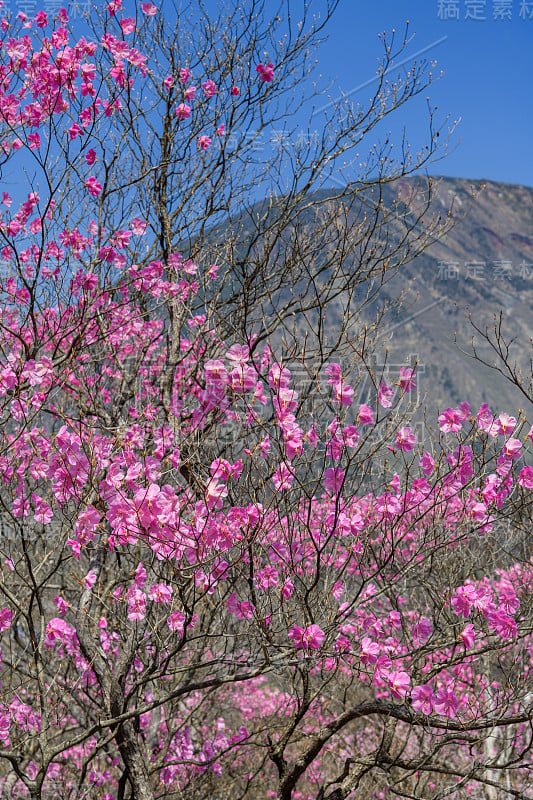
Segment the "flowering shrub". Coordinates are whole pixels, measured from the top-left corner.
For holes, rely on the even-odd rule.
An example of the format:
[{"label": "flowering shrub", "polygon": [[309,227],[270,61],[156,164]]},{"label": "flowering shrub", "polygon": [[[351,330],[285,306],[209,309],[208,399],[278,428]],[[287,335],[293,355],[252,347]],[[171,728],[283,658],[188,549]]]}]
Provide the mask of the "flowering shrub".
[{"label": "flowering shrub", "polygon": [[[62,798],[150,799],[176,793],[194,797],[342,798],[359,795],[433,797],[442,778],[458,798],[505,780],[517,797],[527,785],[531,746],[532,564],[522,531],[533,481],[520,419],[483,407],[474,415],[466,402],[439,415],[440,436],[423,450],[411,425],[402,425],[401,405],[416,388],[415,367],[381,379],[370,371],[373,389],[363,397],[359,372],[367,354],[341,329],[354,358],[336,358],[320,339],[318,368],[305,349],[280,342],[275,324],[257,318],[273,294],[257,273],[231,295],[238,265],[224,274],[216,260],[197,258],[172,233],[175,207],[167,194],[169,173],[184,161],[174,148],[189,138],[190,170],[205,176],[194,187],[200,199],[225,148],[221,106],[230,124],[243,94],[263,108],[282,80],[281,68],[255,58],[242,75],[216,76],[173,60],[173,74],[155,75],[158,8],[144,2],[134,18],[115,0],[105,7],[98,36],[75,39],[67,11],[3,20],[0,108],[2,164],[16,164],[17,152],[34,159],[43,180],[18,202],[4,192],[0,226],[7,273],[0,294],[1,647],[0,748],[2,790],[14,797],[45,798],[59,786]],[[144,181],[137,195],[131,170],[119,180],[115,162],[127,145],[133,153],[162,102],[161,159],[151,166],[137,153]],[[136,87],[148,84],[157,101],[137,129]],[[317,309],[316,298],[302,291],[301,313]],[[320,285],[338,291],[339,271]],[[303,281],[301,268],[291,261],[290,274]],[[207,242],[191,221],[192,240]]]}]

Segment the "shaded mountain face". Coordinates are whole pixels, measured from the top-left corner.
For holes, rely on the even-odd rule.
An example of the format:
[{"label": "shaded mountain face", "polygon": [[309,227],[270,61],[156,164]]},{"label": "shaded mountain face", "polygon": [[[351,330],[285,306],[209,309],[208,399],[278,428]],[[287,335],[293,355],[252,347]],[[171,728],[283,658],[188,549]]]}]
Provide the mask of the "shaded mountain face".
[{"label": "shaded mountain face", "polygon": [[[533,189],[521,186],[489,182],[478,183],[462,179],[440,178],[435,188],[435,205],[445,215],[451,206],[456,224],[452,230],[409,264],[405,265],[382,289],[376,305],[402,297],[402,305],[396,316],[390,316],[382,328],[389,348],[389,362],[401,364],[410,356],[418,361],[419,387],[422,396],[426,391],[429,408],[433,411],[467,400],[474,408],[487,401],[494,412],[523,410],[529,418],[533,418],[531,403],[499,373],[468,357],[462,350],[472,353],[472,335],[478,353],[489,363],[501,364],[483,337],[475,333],[468,319],[468,314],[481,331],[487,329],[494,340],[495,320],[507,342],[514,338],[509,360],[523,368],[524,381],[528,385],[531,379],[530,358],[533,354],[530,340],[533,333]],[[412,181],[402,180],[391,186],[391,194],[399,200],[412,194]]]}]

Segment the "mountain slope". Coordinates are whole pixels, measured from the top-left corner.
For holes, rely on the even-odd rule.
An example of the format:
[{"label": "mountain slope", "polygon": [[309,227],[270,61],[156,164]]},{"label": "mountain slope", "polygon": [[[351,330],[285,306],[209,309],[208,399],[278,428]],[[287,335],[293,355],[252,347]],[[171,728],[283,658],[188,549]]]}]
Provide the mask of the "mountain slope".
[{"label": "mountain slope", "polygon": [[[468,319],[468,313],[480,329],[494,332],[495,317],[502,311],[502,329],[507,340],[515,337],[516,343],[510,354],[527,370],[531,351],[530,338],[533,332],[533,188],[485,181],[479,193],[480,184],[462,179],[440,178],[435,191],[435,200],[445,214],[451,204],[460,217],[452,230],[398,273],[382,290],[377,304],[403,296],[402,310],[386,325],[386,337],[390,346],[389,360],[400,363],[410,354],[416,356],[419,365],[419,388],[423,394],[427,390],[431,408],[441,408],[466,398],[473,406],[486,400],[494,411],[523,409],[531,415],[526,398],[500,375],[462,353],[460,349],[472,351],[470,343],[474,331]],[[497,363],[494,354],[478,335],[476,339],[479,353],[490,362]],[[411,181],[400,181],[392,188],[396,197],[407,196],[412,189]],[[459,213],[468,206],[466,216]],[[476,197],[472,203],[472,189]]]}]

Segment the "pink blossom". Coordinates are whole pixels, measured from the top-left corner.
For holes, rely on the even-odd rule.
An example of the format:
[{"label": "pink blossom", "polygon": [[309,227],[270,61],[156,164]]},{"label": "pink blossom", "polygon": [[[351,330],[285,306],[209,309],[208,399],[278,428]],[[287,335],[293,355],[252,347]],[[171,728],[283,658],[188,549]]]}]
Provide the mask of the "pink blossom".
[{"label": "pink blossom", "polygon": [[124,34],[126,35],[132,33],[135,29],[135,19],[130,17],[122,18],[119,23],[121,27]]},{"label": "pink blossom", "polygon": [[434,459],[429,452],[425,451],[419,462],[420,467],[426,476],[430,475],[433,472],[435,465]]},{"label": "pink blossom", "polygon": [[506,457],[514,460],[519,458],[521,454],[522,448],[522,443],[517,439],[513,438],[509,438],[506,442],[503,448],[503,452]]},{"label": "pink blossom", "polygon": [[163,583],[159,583],[151,586],[148,591],[148,595],[149,599],[157,603],[163,603],[168,605],[171,601],[171,598],[173,590],[171,586]]},{"label": "pink blossom", "polygon": [[270,367],[268,378],[270,388],[274,391],[279,391],[280,388],[288,388],[290,381],[290,371],[286,368],[276,363]]},{"label": "pink blossom", "polygon": [[374,422],[374,412],[372,408],[365,404],[359,406],[358,416],[359,420],[362,425],[372,425]]},{"label": "pink blossom", "polygon": [[342,595],[344,591],[344,587],[342,583],[343,582],[337,581],[334,585],[331,592],[333,597],[338,600]]},{"label": "pink blossom", "polygon": [[278,583],[278,573],[276,569],[272,566],[268,566],[256,573],[256,581],[259,586],[265,591],[272,587],[276,587]]},{"label": "pink blossom", "polygon": [[246,364],[249,360],[249,355],[250,351],[248,345],[241,345],[235,342],[229,349],[225,354],[227,359],[235,365],[242,365]]},{"label": "pink blossom", "polygon": [[258,72],[262,81],[267,83],[273,81],[274,71],[274,66],[271,62],[264,66],[261,62],[256,68],[256,72]]},{"label": "pink blossom", "polygon": [[46,628],[45,646],[49,648],[53,648],[56,641],[61,641],[63,642],[69,639],[72,639],[75,633],[71,626],[64,620],[60,618],[51,619]]},{"label": "pink blossom", "polygon": [[157,12],[157,7],[151,3],[149,2],[145,2],[141,4],[142,12],[146,15],[150,16],[154,16]]},{"label": "pink blossom", "polygon": [[516,418],[511,416],[504,412],[499,415],[498,419],[499,429],[499,433],[504,436],[513,432],[516,426],[517,422]]},{"label": "pink blossom", "polygon": [[61,596],[57,595],[54,599],[54,603],[57,605],[58,612],[62,617],[68,611],[69,605],[67,601]]},{"label": "pink blossom", "polygon": [[417,442],[417,438],[410,427],[403,427],[399,429],[397,435],[395,445],[398,449],[404,452],[409,452],[413,449]]},{"label": "pink blossom", "polygon": [[533,467],[529,466],[524,466],[520,471],[518,479],[518,484],[528,489],[533,489]]},{"label": "pink blossom", "polygon": [[139,621],[145,619],[147,599],[145,593],[140,589],[132,586],[128,591],[126,597],[128,608],[128,618],[132,621]]},{"label": "pink blossom", "polygon": [[272,479],[276,491],[283,491],[289,489],[291,486],[294,478],[294,474],[287,464],[282,463],[274,473]]},{"label": "pink blossom", "polygon": [[312,447],[316,447],[318,443],[318,436],[316,432],[315,426],[313,425],[307,432],[305,435],[307,439],[307,440]]},{"label": "pink blossom", "polygon": [[430,620],[423,616],[422,616],[419,621],[415,626],[413,630],[413,636],[416,642],[420,643],[424,643],[428,639],[431,634],[432,630],[432,624]]},{"label": "pink blossom", "polygon": [[407,393],[410,393],[412,389],[416,388],[416,384],[414,379],[415,369],[406,367],[401,367],[399,373],[399,384],[402,390]]},{"label": "pink blossom", "polygon": [[325,490],[331,494],[338,494],[341,490],[343,483],[345,474],[343,470],[339,468],[330,468],[332,467],[326,469],[324,473],[323,484]]},{"label": "pink blossom", "polygon": [[211,138],[205,135],[200,135],[202,136],[199,136],[197,141],[198,145],[198,148],[202,150],[207,150],[210,146],[212,141]]},{"label": "pink blossom", "polygon": [[284,599],[289,599],[292,595],[294,591],[294,585],[290,578],[285,581],[285,582],[282,588],[281,594]]},{"label": "pink blossom", "polygon": [[102,190],[102,183],[101,185],[93,175],[86,180],[86,186],[91,196],[97,197]]},{"label": "pink blossom", "polygon": [[390,658],[387,654],[382,654],[377,660],[374,669],[374,681],[378,684],[382,685],[381,681],[385,681],[388,679],[392,666],[392,662]]},{"label": "pink blossom", "polygon": [[428,684],[420,685],[414,687],[411,693],[411,697],[413,708],[425,715],[429,715],[432,713],[434,706],[434,696],[432,687]]},{"label": "pink blossom", "polygon": [[487,509],[484,503],[479,502],[474,504],[471,508],[470,513],[473,520],[477,522],[483,522],[487,520]]},{"label": "pink blossom", "polygon": [[135,587],[140,588],[144,587],[146,581],[147,575],[146,570],[142,562],[140,562],[137,567],[135,571],[134,578],[134,583]]},{"label": "pink blossom", "polygon": [[457,713],[459,702],[453,690],[450,690],[443,687],[437,691],[437,694],[434,701],[434,709],[437,713],[450,718],[455,717]]},{"label": "pink blossom", "polygon": [[470,613],[471,606],[475,603],[478,598],[478,592],[474,586],[467,584],[456,589],[456,594],[451,597],[451,604],[453,609],[457,616],[462,616],[466,619]]},{"label": "pink blossom", "polygon": [[328,385],[334,385],[340,382],[342,373],[340,365],[336,363],[331,363],[326,366],[325,372],[328,377]]},{"label": "pink blossom", "polygon": [[35,509],[34,516],[35,520],[44,524],[49,524],[53,517],[53,512],[49,504],[33,492],[32,497]]},{"label": "pink blossom", "polygon": [[380,385],[378,393],[378,400],[380,405],[384,408],[390,408],[392,405],[392,399],[394,395],[394,388],[382,382]]},{"label": "pink blossom", "polygon": [[461,632],[460,637],[466,649],[470,649],[474,646],[476,637],[474,626],[470,623],[471,624],[466,625],[463,631]]},{"label": "pink blossom", "polygon": [[298,626],[294,626],[289,630],[288,637],[293,641],[295,649],[302,649],[306,650],[313,649],[320,649],[325,639],[325,634],[317,624],[313,624],[304,629]]},{"label": "pink blossom", "polygon": [[132,219],[131,224],[131,228],[134,235],[144,235],[148,223],[144,220],[136,217],[136,218]]},{"label": "pink blossom", "polygon": [[491,432],[494,427],[494,436],[499,426],[494,426],[494,416],[490,410],[487,403],[484,403],[479,409],[476,419],[478,428],[485,432]]},{"label": "pink blossom", "polygon": [[400,699],[406,696],[409,690],[410,678],[408,674],[404,671],[393,671],[388,676],[388,685],[393,697]]},{"label": "pink blossom", "polygon": [[177,107],[175,113],[178,120],[186,119],[191,116],[191,108],[188,104],[184,103],[180,103]]},{"label": "pink blossom", "polygon": [[486,617],[490,628],[494,629],[503,639],[510,639],[515,637],[517,633],[517,624],[513,617],[507,614],[503,610],[497,609],[495,610],[487,610]]},{"label": "pink blossom", "polygon": [[234,96],[238,96],[240,93],[239,87],[233,86],[231,90],[231,94]]},{"label": "pink blossom", "polygon": [[354,397],[354,390],[352,386],[344,383],[344,381],[340,381],[334,385],[334,393],[336,402],[346,406],[350,406],[353,401]]},{"label": "pink blossom", "polygon": [[211,479],[208,483],[206,488],[205,495],[206,504],[209,509],[215,508],[220,510],[223,506],[223,499],[228,495],[228,490],[226,486],[214,479]]},{"label": "pink blossom", "polygon": [[168,617],[167,622],[168,626],[171,631],[177,631],[182,636],[184,631],[185,615],[181,612],[175,611]]},{"label": "pink blossom", "polygon": [[90,589],[95,584],[96,580],[96,571],[92,568],[87,574],[84,580],[84,582],[85,588]]},{"label": "pink blossom", "polygon": [[0,633],[10,628],[13,616],[13,612],[8,608],[4,608],[0,610]]},{"label": "pink blossom", "polygon": [[360,659],[362,664],[376,664],[378,658],[380,653],[380,647],[378,643],[373,641],[368,637],[363,637],[361,644],[361,648]]},{"label": "pink blossom", "polygon": [[44,11],[40,10],[36,14],[34,18],[37,27],[41,28],[46,27],[48,23],[48,19],[47,15]]},{"label": "pink blossom", "polygon": [[461,430],[462,426],[462,415],[457,409],[447,408],[438,416],[440,430],[445,433],[451,432],[455,433]]},{"label": "pink blossom", "polygon": [[83,133],[83,131],[77,123],[73,123],[68,130],[70,141],[75,140],[79,135]]},{"label": "pink blossom", "polygon": [[215,94],[217,90],[216,85],[211,79],[207,79],[206,81],[201,84],[204,95],[207,98],[211,98]]}]

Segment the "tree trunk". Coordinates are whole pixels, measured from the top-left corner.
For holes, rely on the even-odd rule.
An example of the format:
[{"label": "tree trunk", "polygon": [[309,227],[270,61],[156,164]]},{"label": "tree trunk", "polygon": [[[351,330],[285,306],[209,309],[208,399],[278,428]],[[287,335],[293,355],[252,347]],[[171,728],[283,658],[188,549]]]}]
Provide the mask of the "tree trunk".
[{"label": "tree trunk", "polygon": [[146,759],[134,728],[132,720],[128,720],[120,725],[117,731],[115,738],[120,753],[132,788],[132,800],[154,800],[154,794],[151,786],[146,763]]}]

